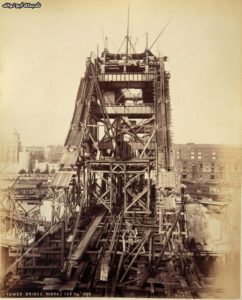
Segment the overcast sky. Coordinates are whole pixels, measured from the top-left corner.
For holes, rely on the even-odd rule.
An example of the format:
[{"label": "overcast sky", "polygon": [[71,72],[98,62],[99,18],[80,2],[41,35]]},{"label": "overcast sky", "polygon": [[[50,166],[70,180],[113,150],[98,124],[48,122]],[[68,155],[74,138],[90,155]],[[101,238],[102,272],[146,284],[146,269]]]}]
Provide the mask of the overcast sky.
[{"label": "overcast sky", "polygon": [[[169,56],[169,61],[166,67],[171,73],[170,89],[171,93],[174,140],[177,144],[186,142],[236,144],[241,143],[241,119],[242,27],[241,0],[231,0],[202,1],[196,0],[165,1],[159,0],[98,0],[40,0],[41,9],[13,9],[1,8],[5,1],[1,1],[0,11],[1,75],[1,124],[2,132],[11,132],[15,129],[20,133],[22,144],[28,145],[63,144],[71,121],[79,82],[85,70],[85,61],[92,51],[96,52],[97,43],[102,50],[103,44],[102,30],[108,37],[109,51],[117,51],[126,33],[127,15],[128,6],[130,6],[130,31],[133,41],[138,37],[135,51],[143,51],[145,46],[144,34],[148,31],[150,46],[170,17],[172,19],[162,36],[152,49],[154,53]],[[38,1],[26,1],[34,3]]]}]

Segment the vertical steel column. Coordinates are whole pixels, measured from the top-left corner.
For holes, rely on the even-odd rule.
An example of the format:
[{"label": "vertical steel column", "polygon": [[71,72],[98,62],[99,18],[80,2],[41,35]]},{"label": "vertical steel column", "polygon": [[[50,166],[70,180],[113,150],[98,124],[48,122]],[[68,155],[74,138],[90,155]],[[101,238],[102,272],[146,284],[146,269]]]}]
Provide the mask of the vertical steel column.
[{"label": "vertical steel column", "polygon": [[151,186],[150,181],[150,162],[148,162],[148,184],[147,199],[147,209],[150,210],[150,190]]},{"label": "vertical steel column", "polygon": [[61,226],[61,270],[63,270],[64,266],[65,249],[65,221],[62,221]]},{"label": "vertical steel column", "polygon": [[88,161],[86,164],[86,168],[85,168],[83,173],[84,187],[84,199],[86,199],[86,206],[87,208],[90,204],[90,199],[89,195],[90,195],[88,192],[88,186],[90,179],[89,180],[90,172],[90,165]]},{"label": "vertical steel column", "polygon": [[[127,182],[127,164],[125,161],[124,166],[124,184],[123,188],[124,200],[124,209],[123,207],[124,212],[126,212],[125,211],[127,207],[127,186],[126,188]],[[126,215],[126,213],[124,213],[124,214]]]},{"label": "vertical steel column", "polygon": [[113,190],[113,175],[112,168],[112,164],[111,162],[109,166],[110,174],[110,210],[112,213],[113,203],[113,193],[114,195]]}]

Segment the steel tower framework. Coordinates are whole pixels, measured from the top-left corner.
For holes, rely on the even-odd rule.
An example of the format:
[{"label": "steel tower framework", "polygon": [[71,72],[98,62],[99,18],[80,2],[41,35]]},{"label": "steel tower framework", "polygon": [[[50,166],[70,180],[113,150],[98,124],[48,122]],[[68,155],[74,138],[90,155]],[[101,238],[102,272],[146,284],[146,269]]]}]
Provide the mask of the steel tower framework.
[{"label": "steel tower framework", "polygon": [[[46,228],[46,232],[32,246],[25,249],[6,273],[16,271],[22,285],[31,281],[38,285],[37,289],[47,293],[53,291],[76,293],[80,295],[101,295],[116,296],[147,295],[171,296],[177,293],[186,296],[194,290],[188,287],[189,278],[196,275],[190,253],[184,244],[187,234],[184,195],[180,204],[175,206],[174,193],[176,182],[172,159],[172,154],[169,80],[170,76],[164,67],[165,57],[157,57],[148,49],[139,54],[111,54],[106,48],[100,57],[87,59],[85,75],[81,80],[75,104],[74,113],[65,143],[66,151],[62,159],[59,170],[52,182],[53,203],[52,208],[52,221]],[[17,289],[17,285],[6,283],[6,290]],[[64,213],[60,214],[60,203],[64,208]]]}]

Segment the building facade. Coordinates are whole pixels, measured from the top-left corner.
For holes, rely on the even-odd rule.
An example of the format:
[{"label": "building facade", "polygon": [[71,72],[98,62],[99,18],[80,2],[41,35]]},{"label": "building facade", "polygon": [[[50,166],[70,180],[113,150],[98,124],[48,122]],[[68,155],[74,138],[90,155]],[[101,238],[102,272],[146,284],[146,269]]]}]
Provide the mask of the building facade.
[{"label": "building facade", "polygon": [[241,165],[242,159],[242,148],[238,146],[221,145],[205,144],[199,144],[190,143],[186,144],[174,144],[174,157],[177,171],[180,176],[181,181],[213,182],[232,183],[239,183],[241,179],[242,169]]},{"label": "building facade", "polygon": [[19,161],[19,153],[21,150],[21,144],[20,137],[19,133],[15,132],[9,137],[10,138],[6,141],[1,141],[0,146],[0,163],[5,164],[17,164]]},{"label": "building facade", "polygon": [[64,147],[61,145],[49,145],[45,147],[45,158],[47,162],[52,163],[59,163],[64,152]]},{"label": "building facade", "polygon": [[30,167],[30,153],[26,151],[23,151],[19,153],[19,168],[20,170],[24,170],[28,172]]}]

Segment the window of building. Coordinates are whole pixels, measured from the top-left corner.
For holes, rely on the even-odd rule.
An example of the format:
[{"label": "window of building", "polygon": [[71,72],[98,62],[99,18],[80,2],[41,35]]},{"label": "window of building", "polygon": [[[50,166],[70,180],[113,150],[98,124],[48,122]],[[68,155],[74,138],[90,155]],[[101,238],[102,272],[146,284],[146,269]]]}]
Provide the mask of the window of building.
[{"label": "window of building", "polygon": [[215,160],[216,158],[216,152],[212,152],[212,159]]},{"label": "window of building", "polygon": [[215,175],[213,174],[211,174],[211,179],[215,179]]},{"label": "window of building", "polygon": [[187,177],[186,173],[185,175],[184,173],[182,176],[183,179],[186,179]]},{"label": "window of building", "polygon": [[176,153],[176,155],[177,159],[181,159],[181,150],[178,150]]},{"label": "window of building", "polygon": [[191,155],[191,159],[194,159],[194,155]]},{"label": "window of building", "polygon": [[202,159],[202,156],[200,155],[198,155],[198,159]]}]

